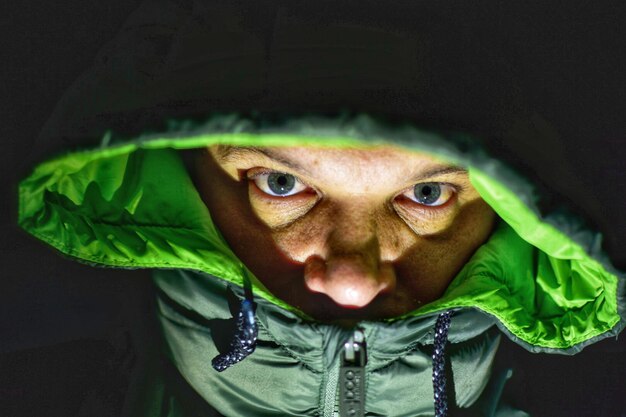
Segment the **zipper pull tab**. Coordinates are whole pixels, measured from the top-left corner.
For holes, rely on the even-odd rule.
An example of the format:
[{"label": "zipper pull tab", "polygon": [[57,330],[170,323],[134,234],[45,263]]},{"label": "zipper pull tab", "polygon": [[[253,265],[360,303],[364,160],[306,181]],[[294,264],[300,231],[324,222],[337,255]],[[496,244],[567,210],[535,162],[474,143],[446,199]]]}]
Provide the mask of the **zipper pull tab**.
[{"label": "zipper pull tab", "polygon": [[363,417],[365,414],[364,408],[365,400],[365,367],[367,360],[367,353],[364,332],[360,329],[355,329],[353,334],[344,345],[342,353],[342,359],[339,378],[339,387],[340,417]]}]

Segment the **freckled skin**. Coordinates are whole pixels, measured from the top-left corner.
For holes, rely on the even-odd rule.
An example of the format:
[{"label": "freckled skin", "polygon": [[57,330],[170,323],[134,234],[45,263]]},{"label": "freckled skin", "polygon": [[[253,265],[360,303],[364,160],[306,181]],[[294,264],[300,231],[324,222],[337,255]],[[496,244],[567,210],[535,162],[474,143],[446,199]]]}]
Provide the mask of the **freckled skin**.
[{"label": "freckled skin", "polygon": [[[215,146],[198,154],[194,166],[194,181],[217,226],[237,255],[274,295],[319,320],[340,322],[394,317],[413,310],[440,297],[456,274],[491,233],[496,215],[471,186],[466,173],[436,175],[423,181],[450,184],[455,187],[454,196],[441,206],[427,207],[405,199],[412,189],[411,178],[444,164],[425,155],[386,146],[366,149],[300,148],[271,148],[274,154],[301,167],[300,171],[257,153],[239,153],[234,157],[224,157]],[[293,196],[273,198],[260,190],[246,175],[268,169],[277,172],[286,172],[302,180],[308,190]]]}]

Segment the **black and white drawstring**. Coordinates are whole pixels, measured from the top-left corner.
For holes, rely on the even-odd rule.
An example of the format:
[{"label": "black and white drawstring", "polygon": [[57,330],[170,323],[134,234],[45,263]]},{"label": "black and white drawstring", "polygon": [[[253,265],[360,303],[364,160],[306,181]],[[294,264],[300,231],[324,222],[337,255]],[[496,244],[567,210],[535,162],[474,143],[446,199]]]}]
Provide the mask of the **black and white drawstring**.
[{"label": "black and white drawstring", "polygon": [[435,417],[447,417],[448,409],[446,387],[445,352],[450,324],[451,311],[446,311],[438,316],[435,326],[434,345],[432,371],[432,376],[434,396]]},{"label": "black and white drawstring", "polygon": [[253,302],[247,299],[243,299],[240,305],[240,310],[237,317],[236,330],[229,347],[228,351],[217,356],[212,361],[212,365],[214,369],[220,372],[241,361],[255,351],[258,332],[258,327],[255,320]]},{"label": "black and white drawstring", "polygon": [[220,372],[241,361],[254,352],[257,343],[258,331],[258,327],[255,317],[255,310],[252,292],[252,286],[249,276],[244,272],[244,284],[245,298],[241,301],[236,323],[236,329],[227,352],[218,355],[212,359],[212,365],[214,369]]}]

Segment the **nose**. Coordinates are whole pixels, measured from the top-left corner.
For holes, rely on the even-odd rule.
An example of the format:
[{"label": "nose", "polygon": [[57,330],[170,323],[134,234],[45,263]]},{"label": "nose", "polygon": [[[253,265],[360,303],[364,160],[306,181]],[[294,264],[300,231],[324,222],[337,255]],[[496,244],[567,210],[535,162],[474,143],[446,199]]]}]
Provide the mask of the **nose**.
[{"label": "nose", "polygon": [[311,291],[325,294],[339,305],[348,308],[360,308],[366,306],[379,294],[390,291],[395,285],[395,274],[391,265],[386,263],[377,268],[373,268],[359,255],[338,256],[326,261],[318,257],[309,258],[305,265],[305,284]]},{"label": "nose", "polygon": [[342,219],[340,215],[334,219],[334,229],[328,236],[324,253],[320,256],[316,255],[310,257],[305,261],[304,278],[307,288],[314,292],[325,294],[339,305],[348,308],[360,308],[367,305],[380,294],[391,291],[395,288],[396,278],[393,266],[390,262],[382,262],[380,255],[381,251],[375,223],[360,222],[353,215]]}]

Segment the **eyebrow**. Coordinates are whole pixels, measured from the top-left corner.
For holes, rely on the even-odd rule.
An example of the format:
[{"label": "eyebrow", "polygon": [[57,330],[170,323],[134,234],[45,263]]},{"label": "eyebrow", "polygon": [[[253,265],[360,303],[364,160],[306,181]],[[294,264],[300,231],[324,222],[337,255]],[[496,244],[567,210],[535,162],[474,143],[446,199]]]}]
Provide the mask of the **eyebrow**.
[{"label": "eyebrow", "polygon": [[425,172],[422,172],[411,178],[411,182],[419,182],[434,177],[443,175],[456,174],[460,174],[467,175],[468,171],[464,168],[457,166],[437,166]]},{"label": "eyebrow", "polygon": [[241,157],[246,157],[252,154],[261,155],[270,159],[293,170],[309,174],[309,171],[301,165],[291,160],[287,159],[275,152],[270,148],[262,147],[244,146],[219,145],[217,150],[218,157],[228,162]]}]

